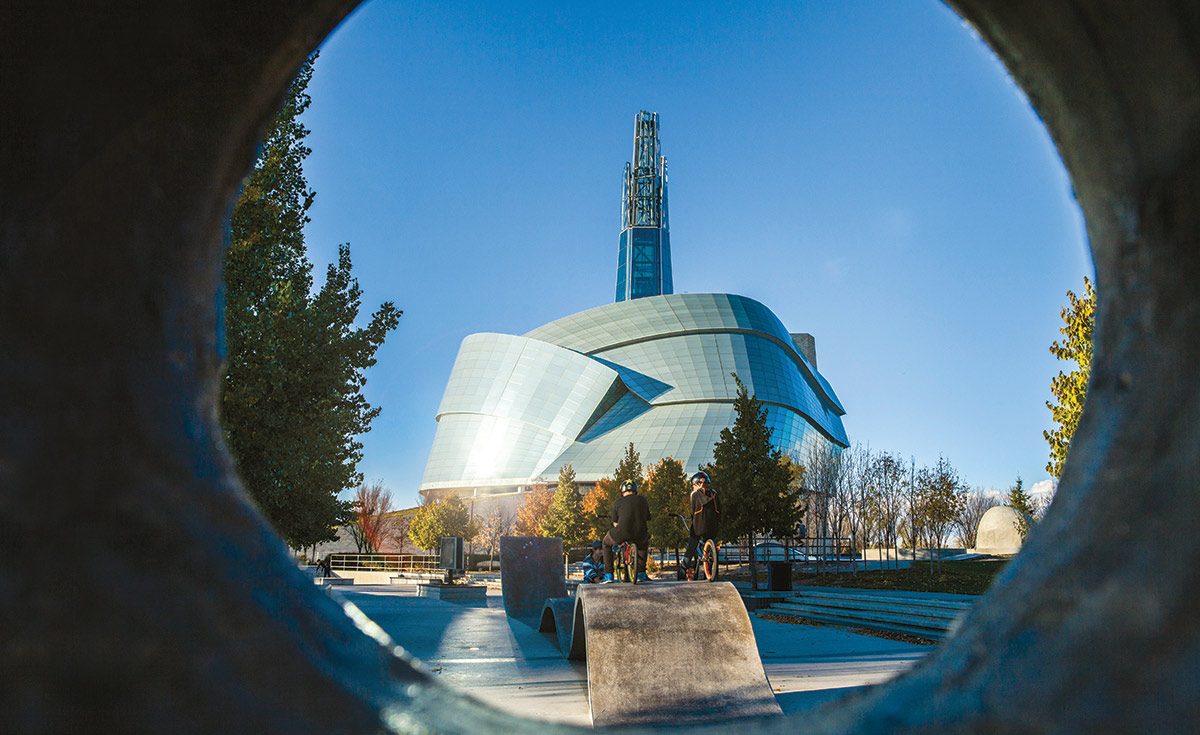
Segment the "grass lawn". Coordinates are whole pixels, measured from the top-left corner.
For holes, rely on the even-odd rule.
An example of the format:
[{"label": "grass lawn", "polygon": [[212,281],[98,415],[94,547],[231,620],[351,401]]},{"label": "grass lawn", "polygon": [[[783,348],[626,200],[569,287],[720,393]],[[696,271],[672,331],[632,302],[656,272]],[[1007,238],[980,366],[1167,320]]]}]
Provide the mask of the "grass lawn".
[{"label": "grass lawn", "polygon": [[966,594],[983,594],[987,590],[996,574],[1008,563],[1007,559],[973,561],[945,561],[940,564],[940,572],[935,563],[932,575],[929,562],[917,562],[911,568],[898,570],[825,573],[805,573],[798,570],[794,574],[793,581],[795,588],[803,585],[868,589],[921,591]]},{"label": "grass lawn", "polygon": [[[973,561],[944,561],[931,572],[929,562],[917,562],[911,568],[882,571],[859,571],[853,574],[847,569],[836,572],[815,573],[798,567],[793,571],[793,587],[814,586],[888,590],[901,590],[966,594],[982,594],[986,592],[996,574],[1008,563],[1006,557]],[[722,568],[721,578],[729,580],[750,581],[749,566],[744,564]],[[767,571],[764,563],[759,570],[760,589],[766,589]]]}]

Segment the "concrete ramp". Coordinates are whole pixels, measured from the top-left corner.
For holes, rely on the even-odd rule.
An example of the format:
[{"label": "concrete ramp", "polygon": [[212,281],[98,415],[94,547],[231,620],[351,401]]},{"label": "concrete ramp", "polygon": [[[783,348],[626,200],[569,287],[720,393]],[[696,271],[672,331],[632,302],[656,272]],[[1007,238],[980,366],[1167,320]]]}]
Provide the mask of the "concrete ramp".
[{"label": "concrete ramp", "polygon": [[561,597],[546,599],[538,628],[540,632],[555,634],[563,656],[570,660],[584,660],[586,656],[586,638],[584,630],[582,608],[575,597]]},{"label": "concrete ramp", "polygon": [[527,623],[537,620],[547,599],[566,596],[562,540],[557,538],[503,536],[500,540],[501,568],[501,587],[506,613],[511,617],[522,619]]},{"label": "concrete ramp", "polygon": [[765,675],[747,612],[736,589],[729,583],[656,582],[644,585],[579,585],[574,606],[563,600],[547,600],[539,628],[548,633],[552,624],[564,654],[571,658],[586,656],[590,712],[595,726],[664,724],[687,725],[723,719],[778,715],[782,713]]}]

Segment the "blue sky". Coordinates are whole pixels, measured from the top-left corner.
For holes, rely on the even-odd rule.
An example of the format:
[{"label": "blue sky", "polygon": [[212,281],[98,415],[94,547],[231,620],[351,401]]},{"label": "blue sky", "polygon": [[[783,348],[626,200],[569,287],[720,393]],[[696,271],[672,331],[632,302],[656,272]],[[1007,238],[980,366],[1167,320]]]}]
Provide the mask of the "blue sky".
[{"label": "blue sky", "polygon": [[1082,221],[1062,164],[1034,111],[991,53],[951,10],[935,2],[734,3],[458,3],[375,0],[358,9],[324,44],[310,89],[308,178],[317,195],[306,237],[315,263],[329,262],[339,242],[350,242],[367,308],[391,299],[406,312],[368,374],[367,397],[384,410],[367,435],[361,471],[390,485],[401,504],[412,505],[435,428],[434,413],[462,337],[477,331],[520,333],[563,315],[612,301],[619,221],[620,177],[630,153],[633,115],[642,108],[659,112],[670,173],[672,248],[676,292],[738,292],[768,304],[792,331],[814,333],[820,366],[847,408],[845,424],[851,439],[930,463],[945,454],[972,485],[1006,487],[1018,473],[1031,483],[1045,478],[1048,382],[1060,367],[1048,352],[1066,296],[1093,272]]}]

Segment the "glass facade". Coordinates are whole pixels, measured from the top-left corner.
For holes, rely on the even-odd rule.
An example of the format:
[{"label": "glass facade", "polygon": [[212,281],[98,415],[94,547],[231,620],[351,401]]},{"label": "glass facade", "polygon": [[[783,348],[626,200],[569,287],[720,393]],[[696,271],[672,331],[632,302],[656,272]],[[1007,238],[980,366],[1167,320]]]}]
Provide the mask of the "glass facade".
[{"label": "glass facade", "polygon": [[796,348],[786,328],[765,306],[749,298],[727,294],[682,294],[655,296],[598,307],[551,322],[524,335],[473,334],[463,342],[437,415],[438,428],[422,482],[422,492],[439,489],[478,490],[522,486],[538,481],[553,482],[561,465],[571,462],[580,482],[592,482],[612,472],[629,442],[633,442],[647,465],[669,455],[691,469],[709,461],[721,430],[733,423],[734,371],[764,403],[776,446],[802,459],[815,449],[849,444],[841,420],[844,411],[828,383]]}]

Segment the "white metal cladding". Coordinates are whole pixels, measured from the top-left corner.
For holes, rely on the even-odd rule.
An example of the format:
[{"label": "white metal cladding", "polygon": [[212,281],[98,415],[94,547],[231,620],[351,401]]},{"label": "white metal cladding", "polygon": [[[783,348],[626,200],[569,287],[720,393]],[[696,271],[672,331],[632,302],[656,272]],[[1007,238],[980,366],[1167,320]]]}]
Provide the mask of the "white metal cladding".
[{"label": "white metal cladding", "polygon": [[741,296],[721,294],[675,294],[619,302],[581,312],[537,328],[522,337],[490,333],[469,336],[462,344],[437,416],[438,426],[421,489],[522,485],[537,479],[552,481],[561,465],[571,462],[580,481],[592,481],[611,474],[629,441],[634,443],[646,464],[671,455],[690,469],[709,461],[721,430],[733,423],[736,387],[730,373],[736,373],[766,406],[775,445],[802,458],[816,448],[849,444],[840,418],[844,411],[827,382],[796,348],[783,324],[762,304]]}]

